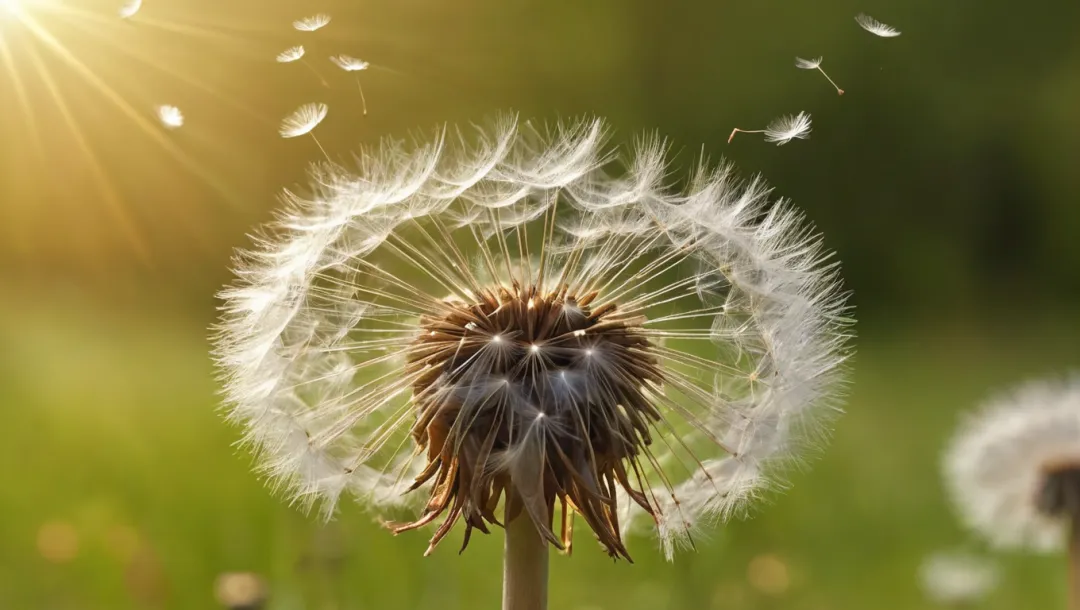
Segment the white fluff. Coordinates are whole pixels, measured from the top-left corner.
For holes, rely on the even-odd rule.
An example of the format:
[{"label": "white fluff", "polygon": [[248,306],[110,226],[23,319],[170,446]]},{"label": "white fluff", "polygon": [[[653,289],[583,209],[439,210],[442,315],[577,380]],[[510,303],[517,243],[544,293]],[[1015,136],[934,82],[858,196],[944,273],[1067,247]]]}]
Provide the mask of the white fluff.
[{"label": "white fluff", "polygon": [[[663,142],[643,141],[620,175],[608,172],[616,152],[607,146],[602,121],[585,120],[544,131],[506,116],[491,129],[468,134],[445,129],[417,148],[393,141],[360,153],[356,171],[325,163],[313,172],[314,193],[307,197],[286,193],[287,208],[252,249],[235,259],[236,285],[221,292],[225,310],[214,340],[230,418],[243,426],[267,476],[305,505],[321,498],[327,514],[346,490],[373,509],[424,501],[423,491],[401,496],[424,457],[414,455],[408,431],[415,418],[409,377],[401,365],[420,329],[420,315],[440,316],[445,298],[467,299],[472,285],[535,281],[550,289],[563,283],[600,292],[600,299],[647,318],[642,328],[656,345],[666,384],[648,390],[665,421],[653,425],[655,461],[643,474],[659,509],[657,528],[668,556],[698,526],[742,512],[758,492],[776,485],[782,469],[821,441],[836,414],[851,325],[835,266],[799,212],[783,201],[770,201],[770,189],[759,179],[740,183],[729,166],[699,169],[683,192],[669,188]],[[543,346],[527,354],[505,353],[494,336],[485,358],[532,358],[542,370]],[[457,391],[503,393],[504,400],[515,400],[513,391],[490,380]],[[589,391],[587,375],[567,379],[567,402]],[[519,448],[511,447],[491,464],[514,471]],[[577,354],[597,367],[613,366],[601,351]],[[537,422],[536,431],[549,436],[562,433]]]},{"label": "white fluff", "polygon": [[176,129],[180,127],[184,124],[184,119],[182,111],[178,107],[171,105],[160,105],[154,108],[159,120],[166,129]]},{"label": "white fluff", "polygon": [[784,144],[794,139],[807,139],[811,131],[811,116],[803,111],[795,115],[784,115],[771,122],[765,129],[765,142],[775,142],[779,146]]},{"label": "white fluff", "polygon": [[329,24],[331,20],[331,16],[325,13],[320,13],[294,21],[292,25],[297,31],[312,32],[318,30]]},{"label": "white fluff", "polygon": [[855,17],[857,24],[865,30],[879,37],[894,37],[898,36],[902,33],[895,28],[885,24],[865,14],[860,14]]},{"label": "white fluff", "polygon": [[283,120],[279,129],[280,135],[284,138],[298,137],[309,133],[324,120],[328,113],[328,106],[323,103],[309,103],[301,106]]},{"label": "white fluff", "polygon": [[951,442],[944,457],[944,477],[952,498],[963,522],[999,548],[1025,548],[1036,551],[1052,551],[1064,547],[1066,524],[1041,514],[1035,503],[1042,486],[1045,466],[1070,461],[1080,462],[1080,376],[1066,382],[1039,381],[1028,383],[1011,392],[994,398],[976,413],[966,419]]}]

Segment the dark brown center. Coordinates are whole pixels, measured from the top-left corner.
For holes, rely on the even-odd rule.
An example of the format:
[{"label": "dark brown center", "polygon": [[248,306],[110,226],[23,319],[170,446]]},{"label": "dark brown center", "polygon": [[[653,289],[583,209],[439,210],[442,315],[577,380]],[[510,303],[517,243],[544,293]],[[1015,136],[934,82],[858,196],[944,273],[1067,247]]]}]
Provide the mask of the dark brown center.
[{"label": "dark brown center", "polygon": [[[542,535],[558,548],[570,548],[573,512],[580,513],[610,555],[629,558],[620,536],[615,491],[621,486],[637,504],[653,514],[652,504],[644,492],[642,460],[649,460],[650,426],[662,418],[646,388],[664,381],[653,348],[641,328],[645,318],[621,314],[614,302],[593,306],[598,294],[571,295],[564,289],[541,295],[534,286],[489,291],[472,304],[456,303],[445,316],[422,320],[423,331],[409,350],[407,374],[416,376],[412,391],[418,418],[411,432],[428,465],[416,479],[413,489],[433,480],[430,499],[419,521],[395,527],[395,533],[430,523],[445,511],[448,515],[431,540],[432,549],[461,517],[466,523],[464,550],[473,528],[488,534],[487,523],[501,524],[494,513],[502,501],[505,522],[517,518],[524,508]],[[563,512],[560,537],[551,530],[557,500]],[[517,467],[532,460],[536,468]]]},{"label": "dark brown center", "polygon": [[1053,517],[1080,517],[1080,464],[1070,463],[1064,463],[1059,465],[1047,466],[1044,470],[1043,480],[1037,499],[1037,507],[1043,514]]}]

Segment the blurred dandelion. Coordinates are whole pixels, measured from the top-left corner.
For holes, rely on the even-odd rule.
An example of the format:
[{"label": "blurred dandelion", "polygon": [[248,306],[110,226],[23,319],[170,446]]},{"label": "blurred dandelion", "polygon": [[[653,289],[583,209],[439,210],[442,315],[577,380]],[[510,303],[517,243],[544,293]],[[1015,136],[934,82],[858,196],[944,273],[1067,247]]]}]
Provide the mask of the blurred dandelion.
[{"label": "blurred dandelion", "polygon": [[[369,69],[370,63],[347,55],[341,55],[331,56],[330,59],[333,63],[346,72],[353,72],[364,71]],[[367,115],[366,100],[358,74],[356,80],[361,97],[363,106],[363,115]]]},{"label": "blurred dandelion", "polygon": [[220,605],[231,610],[259,610],[264,607],[267,600],[267,588],[263,579],[256,574],[249,572],[232,572],[222,574],[216,579],[214,589],[216,599]]},{"label": "blurred dandelion", "polygon": [[818,70],[834,87],[839,95],[843,95],[844,91],[830,78],[821,67],[823,57],[819,57],[809,60],[798,57],[796,57],[796,67],[808,70]]},{"label": "blurred dandelion", "polygon": [[136,15],[141,8],[142,4],[142,0],[127,0],[118,10],[119,16],[124,19],[129,19]]},{"label": "blurred dandelion", "polygon": [[699,528],[741,512],[810,446],[821,441],[836,414],[850,324],[836,266],[800,213],[783,201],[773,202],[760,178],[741,184],[728,166],[700,169],[684,193],[668,189],[664,143],[644,140],[621,177],[605,170],[615,158],[600,120],[587,120],[544,131],[510,117],[475,136],[444,130],[414,150],[394,141],[359,155],[355,174],[329,163],[314,170],[315,194],[306,198],[288,193],[289,209],[236,264],[237,284],[223,291],[224,313],[213,338],[231,420],[245,426],[247,442],[259,450],[262,471],[304,506],[320,500],[327,515],[346,491],[375,511],[420,510],[414,521],[387,524],[397,534],[441,520],[427,547],[430,554],[458,521],[464,521],[463,550],[475,529],[488,534],[490,524],[505,526],[504,608],[545,608],[548,546],[569,550],[575,516],[582,517],[609,556],[630,558],[622,536],[624,519],[649,518],[669,558]]},{"label": "blurred dandelion", "polygon": [[311,134],[312,138],[329,161],[329,157],[319,141],[312,132],[325,118],[328,113],[328,106],[323,103],[309,103],[301,106],[282,120],[278,133],[284,138],[294,138],[304,135]]},{"label": "blurred dandelion", "polygon": [[811,131],[811,116],[803,111],[796,115],[785,115],[773,121],[763,130],[746,130],[738,128],[733,129],[728,139],[729,145],[737,133],[764,133],[766,142],[776,142],[778,146],[785,144],[794,139],[807,139]]},{"label": "blurred dandelion", "polygon": [[280,52],[275,58],[278,63],[288,63],[299,62],[310,70],[319,80],[324,87],[329,87],[329,84],[317,69],[305,60],[303,59],[306,53],[305,48],[301,45],[297,45]]},{"label": "blurred dandelion", "polygon": [[1074,608],[1080,607],[1080,375],[1065,381],[1034,381],[992,399],[978,413],[965,420],[951,442],[944,459],[944,477],[962,521],[998,548],[1025,548],[1038,552],[1048,552],[1069,547]]},{"label": "blurred dandelion", "polygon": [[294,21],[292,25],[297,31],[312,32],[321,29],[330,23],[331,19],[330,15],[322,13],[317,14]]},{"label": "blurred dandelion", "polygon": [[951,552],[940,552],[927,556],[920,567],[919,573],[923,588],[927,596],[937,604],[948,607],[963,607],[975,604],[980,600],[996,585],[998,574],[996,566],[987,560],[967,553]]},{"label": "blurred dandelion", "polygon": [[160,105],[155,108],[158,119],[165,128],[174,129],[181,127],[185,121],[182,113],[178,107],[170,105]]},{"label": "blurred dandelion", "polygon": [[894,37],[898,36],[902,33],[893,27],[880,22],[873,18],[865,14],[860,14],[854,18],[859,26],[865,30],[879,37]]}]

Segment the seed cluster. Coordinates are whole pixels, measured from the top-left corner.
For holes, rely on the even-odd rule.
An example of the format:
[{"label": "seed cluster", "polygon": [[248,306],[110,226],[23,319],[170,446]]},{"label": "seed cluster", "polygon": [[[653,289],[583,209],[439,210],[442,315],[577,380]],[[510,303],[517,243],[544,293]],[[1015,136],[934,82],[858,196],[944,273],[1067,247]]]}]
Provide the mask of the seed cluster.
[{"label": "seed cluster", "polygon": [[[466,523],[464,550],[473,528],[489,534],[487,523],[502,525],[494,513],[502,500],[505,523],[516,518],[532,518],[542,536],[559,549],[570,549],[573,513],[580,513],[610,556],[630,559],[621,539],[615,498],[619,487],[651,515],[654,501],[646,494],[641,460],[650,461],[651,428],[662,416],[648,395],[648,387],[662,384],[663,377],[651,344],[640,330],[645,318],[622,314],[614,302],[594,306],[598,294],[570,295],[565,287],[542,295],[536,286],[515,286],[491,290],[472,303],[453,303],[447,316],[422,320],[423,331],[409,349],[407,374],[419,374],[412,388],[418,416],[411,435],[428,460],[411,489],[434,480],[428,503],[418,521],[394,527],[395,533],[419,527],[447,514],[431,540],[430,552],[461,517]],[[561,533],[557,537],[552,530],[556,500],[562,507]]]}]

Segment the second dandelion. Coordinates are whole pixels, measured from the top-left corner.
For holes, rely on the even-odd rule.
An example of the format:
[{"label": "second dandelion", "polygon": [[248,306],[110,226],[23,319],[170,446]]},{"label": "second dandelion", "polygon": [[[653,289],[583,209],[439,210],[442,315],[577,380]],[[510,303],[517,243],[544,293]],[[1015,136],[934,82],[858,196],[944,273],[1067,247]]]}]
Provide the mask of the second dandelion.
[{"label": "second dandelion", "polygon": [[949,447],[944,460],[945,479],[962,520],[997,547],[1049,552],[1067,549],[1070,555],[1071,609],[1080,610],[1080,375],[1069,380],[1031,382],[992,400],[978,413],[966,420]]}]

